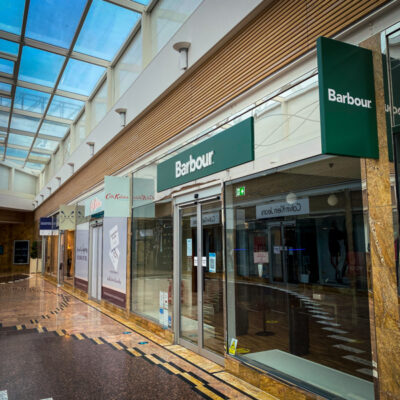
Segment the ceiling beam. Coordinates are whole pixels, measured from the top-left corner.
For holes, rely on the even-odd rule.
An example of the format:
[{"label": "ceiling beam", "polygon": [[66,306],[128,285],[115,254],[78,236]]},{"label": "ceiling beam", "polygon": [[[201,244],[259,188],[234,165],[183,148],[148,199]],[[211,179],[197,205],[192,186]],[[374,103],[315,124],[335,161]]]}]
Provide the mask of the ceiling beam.
[{"label": "ceiling beam", "polygon": [[143,5],[137,2],[129,0],[104,0],[112,4],[134,11],[138,13],[144,13],[146,10],[146,6]]},{"label": "ceiling beam", "polygon": [[[41,118],[42,114],[40,113],[24,110],[14,108],[13,113],[15,114],[27,116],[37,118]],[[69,125],[72,124],[72,120],[57,117],[53,116],[47,115],[46,120],[65,124]],[[8,107],[0,106],[0,111],[10,112],[10,108]]]},{"label": "ceiling beam", "polygon": [[[82,28],[90,8],[93,0],[87,0],[86,4],[78,24],[66,56],[55,83],[47,105],[40,120],[36,131],[35,138],[39,135],[39,132],[45,119],[51,103],[53,99],[64,72],[68,63],[74,47]],[[29,157],[31,151],[35,142],[35,139],[32,143],[23,167],[26,165],[26,161]],[[26,0],[28,4],[30,0]]]},{"label": "ceiling beam", "polygon": [[15,62],[17,61],[17,56],[7,53],[3,52],[0,51],[0,56],[1,58],[9,60]]},{"label": "ceiling beam", "polygon": [[[45,93],[52,93],[53,89],[50,87],[18,80],[17,82],[17,86],[30,89],[35,90],[41,91]],[[56,95],[73,99],[79,100],[85,102],[88,100],[88,96],[86,96],[70,92],[60,90],[56,90],[55,95]],[[0,81],[3,81],[1,77]],[[7,81],[4,83],[8,83]]]},{"label": "ceiling beam", "polygon": [[[13,148],[23,150],[29,150],[29,146],[26,146],[11,144],[9,142],[8,146],[9,148]],[[49,155],[50,157],[53,153],[53,152],[49,150],[39,149],[40,150],[34,149],[35,154],[36,153],[39,153],[45,155]]]},{"label": "ceiling beam", "polygon": [[[13,77],[14,84],[11,88],[11,101],[10,112],[8,120],[7,132],[7,136],[5,140],[5,150],[3,156],[3,160],[5,159],[11,123],[13,108],[14,108],[15,96],[16,87],[15,85],[19,72],[22,50],[23,46],[19,45],[17,60],[14,64]],[[26,0],[24,10],[22,23],[21,30],[21,34],[20,36],[22,42],[25,35],[28,13],[30,4],[30,0]],[[29,156],[29,151],[28,154]]]},{"label": "ceiling beam", "polygon": [[[36,134],[31,132],[10,128],[10,133],[32,137],[35,137],[36,135]],[[62,138],[54,137],[49,135],[41,134],[37,135],[37,138],[54,141],[59,143],[60,142],[64,139]]]},{"label": "ceiling beam", "polygon": [[[60,55],[65,57],[69,54],[69,50],[61,47],[50,44],[26,37],[23,38],[19,35],[14,34],[0,30],[0,38],[8,40],[17,43],[25,45],[31,47]],[[100,58],[77,52],[72,51],[70,57],[75,59],[93,64],[107,68],[110,64],[110,62],[106,60]],[[17,62],[17,56],[7,55],[7,59]]]}]

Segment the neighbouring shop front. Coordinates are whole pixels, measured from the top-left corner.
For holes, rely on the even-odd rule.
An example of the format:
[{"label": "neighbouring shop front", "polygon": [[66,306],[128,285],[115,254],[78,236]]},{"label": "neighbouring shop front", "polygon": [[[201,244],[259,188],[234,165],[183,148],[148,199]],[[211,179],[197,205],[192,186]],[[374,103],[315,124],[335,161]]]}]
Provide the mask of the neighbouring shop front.
[{"label": "neighbouring shop front", "polygon": [[76,241],[75,274],[74,278],[75,288],[87,293],[90,298],[99,302],[104,301],[126,309],[127,236],[127,219],[130,214],[130,179],[125,177],[110,177],[106,176],[104,182],[104,189],[83,200],[84,218],[76,229]]},{"label": "neighbouring shop front", "polygon": [[59,234],[58,217],[58,213],[54,215],[49,217],[40,218],[39,234],[42,238],[42,256],[44,261],[42,263],[42,271],[44,275],[47,275],[57,280],[58,264]]}]

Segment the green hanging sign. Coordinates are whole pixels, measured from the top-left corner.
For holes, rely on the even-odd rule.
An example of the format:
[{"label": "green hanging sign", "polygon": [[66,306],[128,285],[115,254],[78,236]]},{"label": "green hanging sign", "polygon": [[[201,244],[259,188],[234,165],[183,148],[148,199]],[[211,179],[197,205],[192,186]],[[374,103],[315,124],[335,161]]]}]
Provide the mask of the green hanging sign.
[{"label": "green hanging sign", "polygon": [[253,117],[251,117],[224,131],[161,163],[157,167],[157,191],[159,192],[175,186],[183,184],[215,173],[250,161],[254,160],[254,124]]},{"label": "green hanging sign", "polygon": [[317,41],[321,130],[322,153],[338,155],[371,158],[379,158],[375,97],[372,51],[335,40],[320,37]]}]

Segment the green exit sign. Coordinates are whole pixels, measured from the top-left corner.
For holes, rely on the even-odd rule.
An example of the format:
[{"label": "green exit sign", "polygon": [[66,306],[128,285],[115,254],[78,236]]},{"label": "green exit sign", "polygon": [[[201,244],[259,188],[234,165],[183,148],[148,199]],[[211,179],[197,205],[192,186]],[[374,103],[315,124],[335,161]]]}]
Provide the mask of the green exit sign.
[{"label": "green exit sign", "polygon": [[236,188],[236,197],[243,196],[245,195],[245,187],[243,186],[244,187],[240,187]]}]

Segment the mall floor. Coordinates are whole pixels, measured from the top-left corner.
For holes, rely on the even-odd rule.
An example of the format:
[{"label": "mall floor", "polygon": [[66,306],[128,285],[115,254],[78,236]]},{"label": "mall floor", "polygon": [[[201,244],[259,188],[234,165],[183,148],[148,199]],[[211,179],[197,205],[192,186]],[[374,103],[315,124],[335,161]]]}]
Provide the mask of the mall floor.
[{"label": "mall floor", "polygon": [[227,373],[222,367],[178,345],[171,345],[163,339],[127,321],[114,317],[95,303],[85,302],[38,276],[16,275],[0,277],[0,399],[30,399],[34,400],[49,399],[241,399],[272,399],[275,398]]}]

